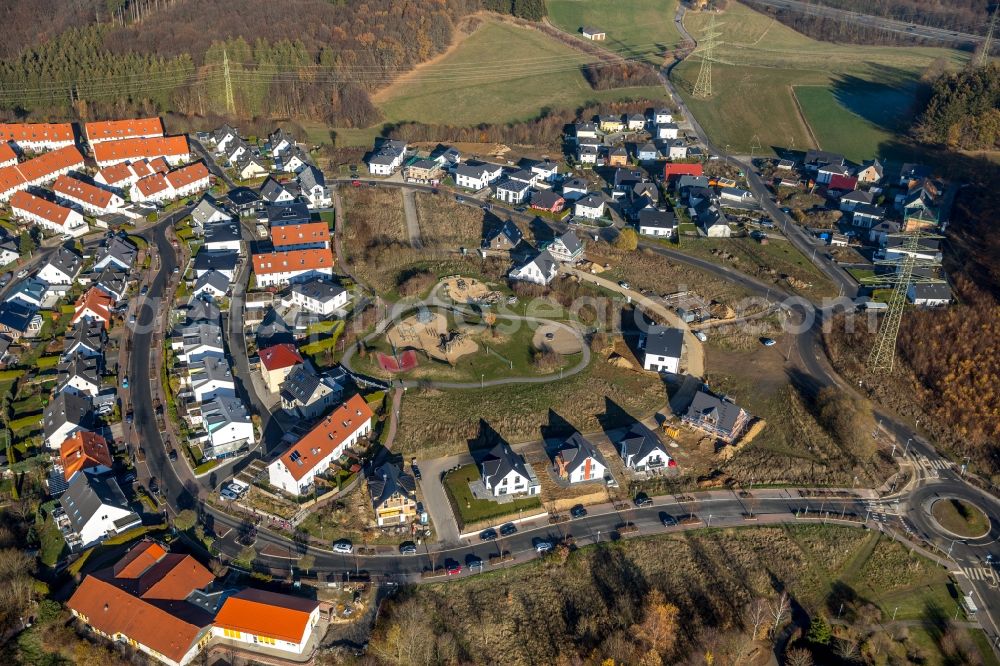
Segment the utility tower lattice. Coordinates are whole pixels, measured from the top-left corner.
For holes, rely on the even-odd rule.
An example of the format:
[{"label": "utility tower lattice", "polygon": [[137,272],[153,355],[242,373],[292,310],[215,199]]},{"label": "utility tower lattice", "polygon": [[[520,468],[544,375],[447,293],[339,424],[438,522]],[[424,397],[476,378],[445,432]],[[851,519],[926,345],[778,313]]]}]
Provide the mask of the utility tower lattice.
[{"label": "utility tower lattice", "polygon": [[894,365],[896,346],[903,313],[910,287],[916,284],[942,283],[943,280],[927,275],[928,270],[934,272],[940,265],[940,259],[917,258],[919,253],[928,253],[928,241],[934,241],[944,237],[918,230],[910,233],[893,234],[888,237],[902,239],[898,244],[892,244],[892,251],[901,256],[896,260],[885,259],[876,261],[876,265],[895,266],[895,273],[865,279],[865,283],[882,285],[891,284],[892,288],[887,310],[875,343],[870,353],[868,364],[868,372],[873,375],[888,374],[892,372]]},{"label": "utility tower lattice", "polygon": [[228,57],[228,53],[224,49],[224,56],[223,69],[225,85],[226,107],[228,112],[231,114],[235,112],[235,106],[234,97],[230,73]]},{"label": "utility tower lattice", "polygon": [[976,66],[981,67],[985,66],[989,60],[993,37],[994,35],[998,12],[1000,12],[1000,2],[995,6],[991,16],[989,26],[981,49],[976,61]]},{"label": "utility tower lattice", "polygon": [[716,30],[716,19],[713,13],[703,36],[701,46],[697,50],[701,50],[701,67],[693,91],[693,96],[700,99],[708,99],[713,95],[712,72],[712,66],[717,39],[721,33]]}]

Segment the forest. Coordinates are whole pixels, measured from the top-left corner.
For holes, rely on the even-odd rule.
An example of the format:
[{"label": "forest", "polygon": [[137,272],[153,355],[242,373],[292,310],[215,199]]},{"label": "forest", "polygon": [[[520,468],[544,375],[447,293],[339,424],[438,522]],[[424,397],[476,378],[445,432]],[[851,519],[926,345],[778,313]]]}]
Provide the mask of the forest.
[{"label": "forest", "polygon": [[942,75],[933,83],[931,97],[915,129],[916,137],[923,142],[946,145],[951,149],[974,150],[995,150],[1000,147],[1000,66],[994,63],[984,67],[966,69],[959,72]]},{"label": "forest", "polygon": [[[955,0],[945,3],[935,0],[867,0],[862,4],[864,13],[911,23],[973,34],[982,34],[988,20],[987,3],[977,0]],[[782,23],[815,39],[826,41],[877,45],[912,44],[942,45],[939,40],[922,40],[912,35],[902,34],[864,26],[854,22],[840,21],[772,7],[756,0],[744,0],[745,4],[756,10],[773,16]],[[859,11],[858,0],[808,0],[813,4],[851,11]]]},{"label": "forest", "polygon": [[[0,50],[0,115],[35,120],[74,117],[82,120],[115,115],[173,112],[182,115],[200,115],[226,108],[225,87],[227,72],[236,99],[230,115],[243,119],[258,117],[318,118],[337,126],[370,126],[380,118],[368,95],[416,65],[442,52],[451,42],[458,19],[485,8],[535,20],[545,13],[542,0],[499,2],[492,0],[290,0],[281,3],[247,0],[235,12],[233,0],[142,0],[138,2],[79,0],[66,3],[44,0],[54,18],[45,32],[13,30]],[[0,13],[7,25],[35,26],[39,6],[27,0],[3,3]]]}]

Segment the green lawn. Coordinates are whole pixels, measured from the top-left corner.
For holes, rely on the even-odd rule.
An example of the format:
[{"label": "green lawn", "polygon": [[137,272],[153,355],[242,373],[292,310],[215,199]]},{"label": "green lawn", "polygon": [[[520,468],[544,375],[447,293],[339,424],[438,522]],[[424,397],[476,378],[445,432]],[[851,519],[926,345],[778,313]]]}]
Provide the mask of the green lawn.
[{"label": "green lawn", "polygon": [[541,500],[537,497],[526,497],[502,504],[488,500],[480,500],[473,497],[468,484],[480,478],[480,474],[475,464],[469,464],[447,474],[443,480],[461,527],[480,522],[516,516],[520,511],[531,512],[541,508]]},{"label": "green lawn", "polygon": [[977,507],[967,502],[956,499],[943,499],[935,502],[932,507],[932,514],[935,520],[946,529],[955,534],[965,537],[976,538],[981,536],[989,530],[990,522],[986,515]]},{"label": "green lawn", "polygon": [[607,39],[600,45],[628,57],[644,58],[655,64],[662,63],[664,51],[669,51],[682,40],[675,26],[674,17],[677,7],[677,0],[630,0],[624,3],[617,0],[549,0],[546,4],[551,22],[567,32],[578,34],[582,26],[594,26],[606,31]]},{"label": "green lawn", "polygon": [[[879,141],[890,136],[897,125],[908,121],[909,103],[921,74],[935,59],[943,59],[950,68],[962,67],[969,55],[954,50],[924,47],[888,47],[836,44],[814,40],[742,5],[729,2],[729,8],[717,16],[717,30],[721,35],[712,70],[714,96],[707,100],[694,99],[689,95],[702,63],[696,54],[675,69],[673,78],[697,119],[716,143],[735,152],[749,153],[756,134],[762,152],[767,153],[774,147],[793,147],[800,150],[822,144],[824,148],[845,151],[853,160],[873,155]],[[684,25],[696,38],[706,31],[710,17],[708,12],[688,12]],[[818,87],[828,94],[806,91],[805,119],[797,107],[794,90],[797,86]]]},{"label": "green lawn", "polygon": [[537,31],[487,20],[451,53],[440,61],[409,74],[374,98],[389,122],[414,121],[455,125],[511,122],[535,118],[543,108],[574,108],[592,101],[650,98],[663,98],[664,92],[660,87],[642,87],[600,91],[592,90],[580,71],[580,66],[589,60],[588,56]]}]

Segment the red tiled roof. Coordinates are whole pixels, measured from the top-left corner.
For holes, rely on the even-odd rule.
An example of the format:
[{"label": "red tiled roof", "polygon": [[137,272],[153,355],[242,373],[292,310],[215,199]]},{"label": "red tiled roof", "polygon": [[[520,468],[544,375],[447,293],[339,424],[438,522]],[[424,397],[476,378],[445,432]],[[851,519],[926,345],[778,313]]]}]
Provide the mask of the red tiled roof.
[{"label": "red tiled roof", "polygon": [[111,201],[113,193],[72,177],[64,175],[58,178],[52,186],[52,190],[58,194],[78,200],[99,208],[107,208]]},{"label": "red tiled roof", "polygon": [[152,135],[163,135],[163,126],[159,117],[150,118],[104,121],[87,123],[84,128],[88,142],[116,140]]},{"label": "red tiled roof", "polygon": [[73,320],[74,324],[79,319],[84,310],[88,310],[92,313],[106,322],[110,321],[111,316],[110,311],[114,302],[113,298],[100,289],[95,286],[87,290],[77,301],[75,305],[76,313]]},{"label": "red tiled roof", "polygon": [[144,159],[131,162],[130,166],[134,175],[138,178],[142,178],[157,173],[167,174],[170,169],[169,165],[163,157],[159,157],[152,160],[148,160]]},{"label": "red tiled roof", "polygon": [[142,598],[164,600],[184,600],[193,590],[204,588],[214,580],[213,574],[190,555],[174,553],[167,553],[138,577],[139,583],[137,591]]},{"label": "red tiled roof", "polygon": [[21,163],[0,168],[0,192],[6,192],[22,184],[42,179],[64,169],[78,167],[83,165],[83,156],[75,146],[68,146],[41,155]]},{"label": "red tiled roof", "polygon": [[12,159],[16,159],[17,155],[13,148],[9,142],[4,141],[0,143],[0,162],[4,162],[8,161]]},{"label": "red tiled roof", "polygon": [[[329,455],[364,423],[372,418],[373,413],[361,395],[355,395],[337,408],[283,454],[280,458],[289,471],[292,477],[297,481]],[[291,460],[294,454],[297,461]]]},{"label": "red tiled roof", "polygon": [[40,216],[44,219],[55,224],[64,225],[72,212],[69,208],[64,207],[19,189],[10,200],[10,206]]},{"label": "red tiled roof", "polygon": [[276,273],[302,271],[332,268],[334,262],[330,248],[321,248],[317,249],[311,249],[253,254],[254,274],[263,275]]},{"label": "red tiled roof", "polygon": [[102,465],[111,468],[113,461],[106,440],[98,434],[86,431],[81,431],[63,441],[60,451],[65,480],[69,480],[76,472],[89,468]]},{"label": "red tiled roof", "polygon": [[174,189],[179,189],[190,184],[209,177],[209,172],[206,166],[202,162],[198,162],[175,170],[166,175],[166,179]]},{"label": "red tiled roof", "polygon": [[319,606],[317,601],[286,595],[248,588],[228,597],[217,614],[214,623],[216,627],[234,630],[253,635],[264,636],[294,643],[301,641],[309,625],[310,614]]},{"label": "red tiled roof", "polygon": [[288,368],[303,362],[302,358],[292,344],[286,343],[271,346],[260,351],[259,355],[262,365],[269,371],[277,369]]},{"label": "red tiled roof", "polygon": [[101,176],[105,182],[111,185],[124,181],[132,177],[133,173],[130,168],[130,164],[126,162],[122,162],[104,168],[99,171],[97,175]]},{"label": "red tiled roof", "polygon": [[678,163],[666,163],[664,167],[664,177],[669,179],[672,176],[686,175],[693,176],[699,176],[703,175],[703,168],[701,164],[697,163],[688,164]]},{"label": "red tiled roof", "polygon": [[121,579],[136,579],[166,554],[166,550],[156,542],[148,540],[144,540],[128,551],[125,556],[114,565],[114,577]]},{"label": "red tiled roof", "polygon": [[5,123],[0,125],[0,141],[29,142],[50,141],[74,141],[73,126],[69,123],[50,124],[46,123]]},{"label": "red tiled roof", "polygon": [[105,141],[92,146],[95,160],[100,163],[117,160],[146,158],[150,159],[165,156],[180,156],[190,154],[186,136],[177,136],[146,138],[131,138],[112,141]]},{"label": "red tiled roof", "polygon": [[139,179],[135,185],[144,196],[148,197],[166,190],[169,186],[165,176],[161,173],[155,173],[153,175]]},{"label": "red tiled roof", "polygon": [[330,241],[329,226],[324,222],[311,222],[306,224],[284,225],[271,227],[271,236],[273,247],[280,247]]}]

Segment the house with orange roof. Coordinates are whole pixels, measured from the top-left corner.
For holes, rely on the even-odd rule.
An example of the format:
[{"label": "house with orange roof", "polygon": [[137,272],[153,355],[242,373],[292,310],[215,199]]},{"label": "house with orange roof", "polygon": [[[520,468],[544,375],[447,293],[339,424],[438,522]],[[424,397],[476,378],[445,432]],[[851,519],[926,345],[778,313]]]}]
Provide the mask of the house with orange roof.
[{"label": "house with orange roof", "polygon": [[127,555],[115,565],[86,576],[66,604],[74,616],[95,634],[110,641],[123,642],[168,666],[184,666],[190,663],[211,640],[213,618],[221,603],[223,594],[211,587],[216,580],[211,572],[189,555],[170,553],[154,542],[144,541],[131,549]]},{"label": "house with orange roof", "polygon": [[271,346],[259,351],[259,355],[262,375],[266,386],[271,393],[279,393],[281,385],[285,380],[290,372],[297,366],[303,363],[303,359],[292,344],[285,343]]},{"label": "house with orange roof", "polygon": [[6,201],[17,191],[24,190],[34,186],[39,186],[51,181],[73,170],[82,168],[84,164],[83,156],[75,146],[70,146],[42,154],[32,159],[9,166],[0,168],[0,201]]},{"label": "house with orange roof", "polygon": [[216,637],[250,645],[260,645],[298,655],[303,654],[320,620],[319,601],[248,588],[226,598],[215,618],[212,634]]},{"label": "house with orange roof", "polygon": [[17,154],[13,147],[12,143],[8,141],[0,142],[0,168],[15,165],[17,162]]},{"label": "house with orange roof", "polygon": [[45,150],[53,150],[74,145],[75,141],[73,126],[69,123],[0,123],[0,141],[12,142],[22,150],[35,152]]},{"label": "house with orange roof", "polygon": [[93,216],[115,213],[126,204],[124,199],[116,193],[96,186],[68,175],[59,176],[52,186],[52,190],[60,200],[80,207],[86,212]]},{"label": "house with orange roof", "polygon": [[359,395],[355,395],[335,409],[267,467],[270,485],[293,495],[301,495],[310,492],[317,474],[322,474],[353,444],[370,433],[373,413],[364,399]]},{"label": "house with orange roof", "polygon": [[92,146],[101,142],[137,138],[150,138],[163,136],[164,131],[160,117],[103,121],[86,123],[84,127],[87,142]]},{"label": "house with orange roof", "polygon": [[296,282],[306,281],[312,278],[322,276],[332,276],[334,260],[331,250],[326,248],[301,249],[286,251],[275,251],[254,254],[252,258],[257,287],[283,286]]},{"label": "house with orange roof", "polygon": [[24,191],[17,191],[10,200],[11,209],[14,216],[24,221],[35,224],[43,229],[52,233],[78,237],[84,235],[89,231],[89,227],[80,212],[70,209]]},{"label": "house with orange roof", "polygon": [[131,201],[148,202],[162,202],[190,195],[210,187],[211,183],[210,174],[207,168],[201,161],[166,173],[157,172],[137,180],[130,188]]},{"label": "house with orange roof", "polygon": [[160,173],[155,173],[149,176],[141,178],[134,182],[130,189],[130,197],[133,202],[163,202],[173,198],[170,186],[164,174]]},{"label": "house with orange roof", "polygon": [[112,318],[111,311],[114,305],[114,299],[98,287],[94,286],[89,289],[78,299],[75,305],[75,313],[71,323],[75,324],[82,320],[101,322],[106,330]]},{"label": "house with orange roof", "polygon": [[190,157],[190,150],[186,136],[160,136],[149,138],[136,137],[112,141],[104,141],[92,145],[93,157],[101,169],[122,162],[138,161],[142,159],[151,160],[163,158],[171,165],[176,165],[188,161]]},{"label": "house with orange roof", "polygon": [[87,431],[78,431],[68,438],[64,440],[60,448],[60,456],[64,477],[68,481],[78,472],[85,470],[89,473],[101,473],[110,471],[113,463],[112,456],[106,440],[101,436],[95,433]]},{"label": "house with orange roof", "polygon": [[291,250],[329,248],[330,234],[328,223],[321,221],[306,223],[274,226],[269,230],[273,247],[284,251]]}]

